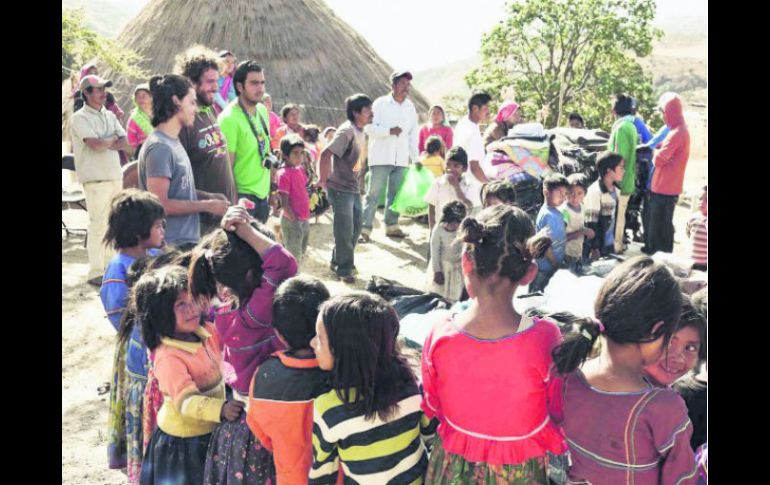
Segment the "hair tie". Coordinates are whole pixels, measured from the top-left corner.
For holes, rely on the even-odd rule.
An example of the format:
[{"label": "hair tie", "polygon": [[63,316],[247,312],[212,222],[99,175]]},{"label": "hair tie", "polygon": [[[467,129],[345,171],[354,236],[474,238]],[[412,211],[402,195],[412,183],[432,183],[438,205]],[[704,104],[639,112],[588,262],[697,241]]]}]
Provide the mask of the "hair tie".
[{"label": "hair tie", "polygon": [[605,331],[605,327],[603,323],[599,320],[596,318],[592,318],[593,322],[599,327],[600,331],[600,333],[604,333]]}]

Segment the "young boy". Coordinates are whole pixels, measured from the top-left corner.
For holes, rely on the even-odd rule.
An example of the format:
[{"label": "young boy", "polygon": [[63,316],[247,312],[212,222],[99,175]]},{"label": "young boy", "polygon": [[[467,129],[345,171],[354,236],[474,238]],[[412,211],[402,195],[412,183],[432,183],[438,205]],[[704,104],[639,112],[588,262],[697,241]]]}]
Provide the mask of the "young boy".
[{"label": "young boy", "polygon": [[563,263],[565,256],[566,234],[566,225],[559,207],[565,202],[569,183],[567,178],[557,172],[546,176],[543,182],[543,193],[545,201],[538,214],[536,221],[536,231],[547,228],[552,243],[544,257],[537,260],[539,271],[537,276],[530,286],[530,292],[543,290],[552,276]]},{"label": "young boy", "polygon": [[249,393],[249,403],[246,420],[249,427],[263,446],[273,453],[277,484],[307,483],[312,457],[313,399],[329,390],[325,387],[325,373],[320,369],[315,355],[310,346],[310,341],[315,335],[315,327],[320,305],[330,297],[329,291],[320,280],[306,276],[295,276],[282,283],[276,291],[273,301],[273,325],[279,339],[289,350],[276,352],[258,368],[254,376]]},{"label": "young boy", "polygon": [[708,185],[703,187],[701,195],[699,199],[699,212],[691,217],[686,226],[686,234],[691,240],[691,258],[695,263],[692,268],[703,271],[707,271],[707,250],[708,228],[707,216],[708,212]]},{"label": "young boy", "polygon": [[562,214],[566,225],[567,237],[567,241],[565,249],[565,264],[571,270],[576,273],[580,270],[583,260],[583,245],[586,238],[590,240],[594,238],[594,231],[585,227],[584,216],[582,205],[586,192],[588,179],[584,174],[578,173],[574,173],[568,177],[569,187],[567,195],[567,201],[562,208]]},{"label": "young boy", "polygon": [[622,180],[624,175],[624,160],[620,155],[605,150],[597,158],[596,166],[600,178],[587,190],[583,208],[586,226],[594,231],[595,236],[586,246],[590,252],[591,259],[595,260],[602,256],[606,256],[614,251],[614,234],[618,193],[616,184]]},{"label": "young boy", "polygon": [[427,155],[421,162],[422,166],[430,170],[437,179],[444,174],[444,147],[443,140],[438,136],[433,135],[428,138],[425,146]]},{"label": "young boy", "polygon": [[280,145],[281,153],[285,163],[284,167],[278,171],[278,192],[283,210],[281,221],[281,229],[283,237],[284,246],[300,263],[307,249],[309,236],[309,225],[310,211],[309,207],[308,178],[302,165],[305,142],[299,135],[290,134],[281,138]]},{"label": "young boy", "polygon": [[507,180],[495,180],[484,185],[481,194],[483,209],[491,206],[504,204],[511,205],[515,205],[516,197],[516,193],[515,188],[512,183]]},{"label": "young boy", "polygon": [[106,268],[100,292],[100,296],[109,321],[117,332],[120,324],[121,317],[126,307],[129,289],[126,280],[128,269],[135,260],[150,255],[156,255],[164,244],[165,226],[165,211],[159,199],[153,193],[134,189],[127,189],[120,192],[112,199],[108,221],[108,227],[103,240],[105,245],[111,245],[118,251]]},{"label": "young boy", "polygon": [[429,205],[429,230],[432,231],[436,223],[436,214],[442,214],[443,206],[449,202],[456,200],[463,202],[470,214],[472,208],[477,208],[481,206],[480,196],[481,188],[475,180],[467,175],[468,167],[468,161],[467,154],[462,147],[456,146],[447,152],[446,173],[436,179],[426,195],[425,200]]}]

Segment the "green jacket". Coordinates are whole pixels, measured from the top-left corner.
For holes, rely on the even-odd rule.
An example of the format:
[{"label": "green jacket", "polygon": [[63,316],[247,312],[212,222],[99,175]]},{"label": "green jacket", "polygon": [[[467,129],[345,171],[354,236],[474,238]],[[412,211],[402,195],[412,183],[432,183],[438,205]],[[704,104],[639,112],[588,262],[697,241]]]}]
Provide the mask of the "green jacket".
[{"label": "green jacket", "polygon": [[634,193],[636,180],[636,148],[638,141],[638,134],[633,121],[633,116],[626,116],[619,119],[614,123],[608,145],[608,150],[620,154],[625,162],[625,173],[623,178],[619,185],[622,195],[630,195]]}]

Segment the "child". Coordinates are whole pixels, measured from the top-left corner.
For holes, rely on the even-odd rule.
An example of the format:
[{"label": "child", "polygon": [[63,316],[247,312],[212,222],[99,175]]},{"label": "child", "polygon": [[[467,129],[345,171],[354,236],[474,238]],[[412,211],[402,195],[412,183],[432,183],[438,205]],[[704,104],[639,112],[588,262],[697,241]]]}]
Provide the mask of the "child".
[{"label": "child", "polygon": [[690,444],[694,451],[707,442],[707,359],[706,345],[707,339],[708,291],[707,287],[695,293],[692,297],[693,306],[698,316],[696,325],[700,319],[700,345],[698,353],[698,364],[693,371],[673,384],[673,388],[681,395],[687,405],[689,417],[693,424],[693,432]]},{"label": "child", "polygon": [[303,140],[305,141],[307,149],[308,149],[311,155],[311,159],[313,163],[313,168],[318,162],[321,149],[322,148],[319,141],[320,129],[317,125],[311,124],[304,126]]},{"label": "child", "polygon": [[[673,390],[654,386],[644,377],[644,367],[657,362],[675,329],[681,314],[682,298],[677,281],[667,268],[648,257],[635,257],[618,266],[606,277],[595,301],[596,318],[570,318],[579,331],[566,335],[563,343],[553,351],[554,364],[558,374],[551,382],[551,417],[563,427],[572,462],[568,475],[571,482],[657,484],[693,484],[696,469],[693,452],[689,444],[692,428],[684,402]],[[600,356],[586,361],[599,337],[602,341]]]},{"label": "child", "polygon": [[699,213],[691,217],[686,226],[686,231],[687,237],[691,239],[691,259],[695,261],[693,268],[703,271],[707,271],[707,265],[708,253],[707,249],[708,231],[708,186],[704,185],[699,200]]},{"label": "child", "polygon": [[593,231],[595,235],[586,246],[590,252],[590,256],[592,260],[598,259],[600,255],[605,256],[614,251],[614,237],[615,219],[618,196],[616,184],[622,180],[624,173],[624,162],[621,156],[605,150],[597,158],[596,165],[599,176],[598,180],[588,188],[584,202],[585,225]]},{"label": "child", "polygon": [[697,310],[688,296],[682,295],[683,305],[678,328],[671,338],[665,351],[657,362],[645,367],[645,373],[652,383],[661,387],[670,387],[673,383],[692,371],[702,362],[706,360],[706,341],[707,323],[702,314]]},{"label": "child", "polygon": [[[164,401],[154,370],[154,354],[150,352],[147,368],[147,379],[142,400],[141,420],[143,441],[142,452],[142,457],[146,450],[153,432],[157,426],[157,415]],[[171,250],[151,259],[138,260],[130,267],[128,279],[138,280],[144,272],[147,272],[170,265],[180,266],[186,270],[189,266],[190,258],[190,253]],[[134,316],[133,328],[131,334],[131,338],[139,342],[144,346],[141,336],[141,322]]]},{"label": "child", "polygon": [[137,260],[155,252],[164,245],[165,222],[163,206],[154,194],[133,189],[128,189],[120,192],[112,199],[104,243],[112,246],[118,251],[106,269],[100,293],[100,297],[110,323],[119,333],[116,343],[110,399],[110,409],[108,427],[108,466],[113,469],[128,467],[129,483],[138,483],[142,457],[142,430],[140,426],[127,425],[141,420],[142,398],[147,372],[147,362],[146,349],[140,340],[130,339],[130,327],[121,329],[121,319],[125,316],[130,286],[128,282],[129,267]]},{"label": "child", "polygon": [[237,419],[243,408],[242,403],[225,400],[225,392],[221,369],[222,362],[221,343],[216,329],[211,323],[201,327],[201,310],[189,295],[187,274],[184,268],[174,266],[148,272],[136,283],[134,293],[137,315],[142,324],[142,336],[147,346],[155,355],[155,372],[165,399],[158,416],[158,426],[153,433],[142,463],[141,485],[165,484],[170,483],[191,485],[203,482],[203,467],[211,433],[220,421]]},{"label": "child", "polygon": [[454,147],[447,152],[446,173],[435,179],[424,200],[429,204],[429,229],[431,233],[435,225],[436,214],[443,214],[443,206],[451,201],[460,200],[469,211],[475,206],[480,206],[480,189],[474,181],[466,175],[468,168],[467,152],[461,147]]},{"label": "child", "polygon": [[389,483],[421,484],[427,463],[427,452],[420,435],[431,432],[420,408],[421,394],[415,378],[397,345],[399,319],[393,307],[380,297],[369,293],[354,292],[333,298],[324,304],[316,324],[316,336],[311,343],[321,369],[329,371],[332,390],[316,398],[314,403],[313,462],[309,476],[311,483],[335,483],[341,465],[347,483]]},{"label": "child", "polygon": [[323,131],[322,135],[325,146],[328,146],[334,138],[335,135],[337,130],[335,127],[331,126],[327,126]]},{"label": "child", "polygon": [[156,250],[164,245],[165,225],[165,211],[159,199],[152,193],[135,189],[126,189],[115,195],[111,202],[108,220],[108,227],[103,240],[104,244],[113,246],[117,252],[106,269],[100,292],[100,297],[110,322],[117,332],[122,314],[126,306],[128,291],[125,281],[127,270],[136,259],[152,254],[157,254]]},{"label": "child", "polygon": [[584,175],[579,173],[575,173],[568,176],[569,187],[567,195],[567,201],[562,208],[562,215],[566,225],[565,265],[573,272],[579,272],[583,262],[583,248],[585,239],[593,239],[594,235],[593,230],[585,227],[584,216],[582,205],[586,193],[588,178]]},{"label": "child", "polygon": [[[201,241],[194,250],[190,267],[190,286],[192,295],[197,300],[206,301],[220,294],[218,288],[227,289],[237,300],[237,308],[232,308],[229,302],[213,309],[213,320],[224,346],[224,360],[228,369],[225,378],[233,391],[233,398],[246,405],[251,381],[257,368],[274,352],[282,349],[272,326],[272,298],[278,285],[297,272],[297,263],[288,251],[273,241],[272,234],[249,216],[246,207],[234,206],[229,208],[222,222],[223,229],[215,231]],[[205,483],[218,484],[233,481],[248,483],[264,483],[274,475],[272,456],[260,444],[249,430],[245,413],[235,421],[222,425],[214,432],[206,458]]]},{"label": "child", "polygon": [[278,484],[307,484],[312,458],[313,400],[329,389],[325,384],[326,374],[318,366],[318,362],[309,343],[315,335],[315,325],[320,305],[330,297],[328,290],[320,280],[304,276],[296,276],[283,282],[277,290],[273,302],[273,319],[278,339],[287,347],[286,351],[276,352],[257,369],[251,384],[247,417],[247,425],[266,449],[273,453]]},{"label": "child", "polygon": [[459,201],[453,201],[444,205],[441,219],[432,232],[430,241],[431,249],[431,261],[429,265],[431,280],[429,290],[439,294],[452,302],[459,300],[464,287],[461,266],[462,241],[457,238],[457,230],[466,215],[466,207]]},{"label": "child", "polygon": [[427,156],[421,160],[421,165],[431,171],[435,177],[441,177],[444,173],[444,150],[445,152],[443,141],[439,136],[430,136],[426,142],[426,147]]},{"label": "child", "polygon": [[529,288],[529,292],[541,291],[546,287],[553,274],[561,267],[564,262],[567,237],[565,221],[559,208],[565,201],[569,182],[562,174],[554,173],[545,177],[543,184],[543,193],[545,201],[537,216],[536,223],[536,230],[547,228],[548,234],[552,242],[551,248],[546,252],[544,257],[537,260],[539,271],[537,276]]},{"label": "child", "polygon": [[514,205],[516,201],[516,192],[515,188],[511,182],[507,180],[494,180],[483,185],[481,195],[483,208],[501,204]]},{"label": "child", "polygon": [[462,270],[471,300],[466,311],[442,315],[426,339],[422,355],[422,370],[424,393],[422,408],[428,417],[436,417],[439,422],[426,477],[427,484],[481,483],[546,484],[547,452],[558,454],[566,450],[560,431],[548,418],[546,394],[551,364],[550,352],[560,341],[559,329],[553,323],[519,315],[512,304],[514,292],[518,286],[528,284],[538,272],[534,259],[543,254],[550,243],[546,235],[536,235],[533,223],[525,212],[516,207],[497,205],[481,211],[477,217],[466,217],[460,228],[465,247],[462,257]]},{"label": "child", "polygon": [[278,171],[278,190],[283,210],[281,224],[284,246],[296,258],[297,262],[301,262],[308,246],[310,209],[309,208],[308,179],[305,172],[301,166],[305,142],[297,135],[287,135],[280,142],[281,151],[285,164],[283,168]]}]

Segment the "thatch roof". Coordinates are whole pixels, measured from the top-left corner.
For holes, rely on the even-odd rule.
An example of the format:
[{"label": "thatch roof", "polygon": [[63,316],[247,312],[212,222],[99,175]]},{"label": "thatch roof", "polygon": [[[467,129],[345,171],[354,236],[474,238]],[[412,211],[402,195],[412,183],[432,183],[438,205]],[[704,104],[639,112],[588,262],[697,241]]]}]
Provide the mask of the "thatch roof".
[{"label": "thatch roof", "polygon": [[[304,105],[303,120],[323,125],[339,123],[345,119],[344,99],[355,92],[364,92],[374,99],[390,91],[389,75],[393,70],[356,31],[336,16],[322,0],[151,0],[118,37],[118,41],[137,52],[144,60],[141,66],[153,75],[171,72],[175,56],[192,45],[201,44],[215,50],[228,49],[234,52],[239,61],[249,59],[259,62],[265,69],[267,81],[266,90],[272,95],[275,112],[289,101]],[[125,110],[131,106],[130,95],[134,86],[143,80],[122,78],[105,71],[105,75],[115,82],[114,91],[120,105]],[[428,101],[413,87],[410,96],[423,118],[428,108]]]}]

